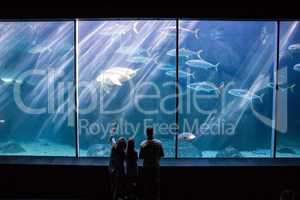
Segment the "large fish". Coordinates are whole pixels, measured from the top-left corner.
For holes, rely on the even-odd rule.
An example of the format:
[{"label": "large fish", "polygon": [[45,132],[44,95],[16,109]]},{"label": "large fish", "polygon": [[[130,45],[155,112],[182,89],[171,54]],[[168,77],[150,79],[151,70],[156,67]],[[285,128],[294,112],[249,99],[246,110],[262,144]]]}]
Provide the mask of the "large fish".
[{"label": "large fish", "polygon": [[297,44],[293,44],[288,46],[288,50],[293,53],[300,53],[300,43],[295,43]]},{"label": "large fish", "polygon": [[[185,48],[182,48],[178,49],[178,56],[180,57],[184,57],[189,59],[190,58],[196,55],[199,59],[200,57],[201,59],[200,54],[202,51],[203,50],[193,51]],[[174,57],[176,57],[176,49],[172,49],[168,51],[167,54],[168,55]]]},{"label": "large fish", "polygon": [[215,93],[220,94],[220,88],[221,90],[224,86],[224,83],[223,83],[218,87],[213,83],[208,82],[204,81],[205,82],[200,82],[194,83],[187,85],[187,87],[193,90],[198,91],[203,91],[208,93],[213,92],[217,92]]},{"label": "large fish", "polygon": [[121,24],[117,23],[107,26],[106,26],[100,30],[99,29],[99,33],[100,35],[109,36],[116,36],[116,35],[120,36],[125,34],[132,30],[135,34],[138,34],[139,32],[137,28],[139,22],[134,22],[136,23]]},{"label": "large fish", "polygon": [[136,74],[138,70],[139,69],[133,69],[125,67],[111,67],[100,74],[96,79],[97,82],[100,83],[101,88],[107,93],[113,86],[122,86],[123,83],[133,78]]},{"label": "large fish", "polygon": [[[195,77],[194,73],[189,73],[184,71],[178,70],[178,77],[181,78],[186,78],[190,77],[195,78]],[[170,77],[176,78],[177,74],[177,71],[175,70],[170,70],[165,73],[165,74]]]},{"label": "large fish", "polygon": [[[200,29],[197,28],[194,30],[187,28],[182,27],[178,27],[178,30],[180,34],[186,34],[184,33],[189,34],[193,34],[196,39],[199,39],[200,37],[199,32],[200,34]],[[167,35],[175,37],[177,33],[177,27],[175,26],[168,26],[164,28],[160,31],[160,32],[164,34],[168,34]]]},{"label": "large fish", "polygon": [[135,56],[133,56],[128,58],[126,61],[131,63],[140,64],[147,64],[151,62],[153,60],[156,64],[157,62],[157,58],[155,57],[152,58],[152,57],[145,56],[139,55]]},{"label": "large fish", "polygon": [[234,96],[243,98],[248,100],[259,99],[259,100],[262,104],[263,100],[263,95],[265,94],[260,95],[260,96],[248,90],[242,89],[232,89],[228,91],[229,94]]},{"label": "large fish", "polygon": [[214,70],[218,71],[218,66],[219,68],[220,63],[215,64],[209,63],[211,62],[206,61],[203,59],[191,59],[193,60],[189,60],[185,62],[185,64],[191,67],[199,68],[204,69],[216,69]]},{"label": "large fish", "polygon": [[168,63],[160,63],[156,66],[159,70],[164,71],[168,71],[175,70],[176,66]]}]

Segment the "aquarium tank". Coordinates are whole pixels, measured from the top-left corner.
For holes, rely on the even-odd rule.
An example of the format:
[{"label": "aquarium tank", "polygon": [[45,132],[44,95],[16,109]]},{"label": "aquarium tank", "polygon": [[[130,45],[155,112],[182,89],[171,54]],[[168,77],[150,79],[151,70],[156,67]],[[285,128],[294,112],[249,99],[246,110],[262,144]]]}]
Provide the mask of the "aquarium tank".
[{"label": "aquarium tank", "polygon": [[1,93],[0,124],[0,155],[26,155],[49,156],[75,156],[75,132],[72,126],[74,123],[74,116],[72,103],[74,100],[74,86],[73,82],[74,58],[74,27],[73,22],[63,21],[65,22],[0,22],[0,63],[0,89]]},{"label": "aquarium tank", "polygon": [[255,21],[148,19],[117,19],[100,20],[22,21],[4,21],[0,23],[0,156],[52,156],[75,157],[109,157],[111,149],[109,139],[114,128],[114,137],[135,138],[137,151],[141,142],[146,139],[145,128],[152,127],[155,133],[155,138],[162,141],[166,158],[253,158],[300,157],[300,136],[297,131],[300,118],[296,116],[300,112],[298,81],[300,73],[300,29],[298,21]]}]

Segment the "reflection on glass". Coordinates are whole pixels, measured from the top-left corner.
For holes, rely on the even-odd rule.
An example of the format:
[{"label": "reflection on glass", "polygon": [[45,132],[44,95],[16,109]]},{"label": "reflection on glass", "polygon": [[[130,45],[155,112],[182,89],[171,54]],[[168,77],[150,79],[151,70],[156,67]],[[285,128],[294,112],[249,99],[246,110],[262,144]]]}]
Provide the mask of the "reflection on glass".
[{"label": "reflection on glass", "polygon": [[74,47],[73,49],[74,22],[0,22],[0,120],[0,155],[23,155],[46,156],[75,156],[75,137],[73,101],[74,103],[73,73]]},{"label": "reflection on glass", "polygon": [[276,157],[300,157],[300,136],[298,132],[299,126],[299,119],[298,115],[300,107],[299,106],[299,89],[298,87],[300,71],[300,27],[298,21],[292,21],[288,22],[280,22],[280,38],[279,49],[280,55],[279,60],[278,83],[277,110],[277,136]]},{"label": "reflection on glass", "polygon": [[271,138],[273,131],[272,117],[273,113],[273,77],[276,48],[276,26],[275,22],[201,21],[180,21],[179,26],[179,75],[180,97],[180,127],[178,153],[180,157],[271,157]]},{"label": "reflection on glass", "polygon": [[117,137],[135,137],[137,146],[145,138],[144,132],[146,127],[154,127],[155,131],[155,137],[163,142],[165,149],[165,153],[167,157],[174,157],[175,146],[174,145],[174,135],[172,129],[175,122],[175,91],[176,69],[175,64],[176,56],[176,22],[164,20],[151,20],[125,21],[79,21],[79,108],[80,156],[109,156],[110,152],[110,146],[108,142],[110,131],[112,127],[117,127],[116,133]]}]

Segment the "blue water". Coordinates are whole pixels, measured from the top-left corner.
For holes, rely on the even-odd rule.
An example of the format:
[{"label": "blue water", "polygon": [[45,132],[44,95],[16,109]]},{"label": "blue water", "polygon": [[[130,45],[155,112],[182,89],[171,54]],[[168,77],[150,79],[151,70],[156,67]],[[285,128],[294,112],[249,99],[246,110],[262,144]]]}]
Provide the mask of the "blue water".
[{"label": "blue water", "polygon": [[[275,103],[273,82],[275,78],[277,23],[269,21],[179,21],[179,69],[176,68],[176,20],[132,20],[126,21],[111,20],[107,21],[78,21],[78,56],[77,75],[75,73],[74,22],[0,22],[0,29],[0,89],[1,93],[0,100],[0,155],[9,155],[75,156],[75,84],[78,93],[78,112],[79,156],[109,156],[110,148],[108,141],[112,127],[116,127],[116,137],[134,137],[136,141],[136,149],[145,138],[145,127],[154,127],[155,137],[163,141],[166,157],[175,157],[176,112],[176,69],[178,71],[178,134],[188,132],[194,135],[193,139],[178,139],[178,157],[270,157],[274,130]],[[298,128],[297,109],[297,77],[300,73],[292,69],[293,65],[300,62],[299,54],[290,52],[287,46],[299,42],[300,36],[298,24],[294,22],[283,22],[280,27],[280,69],[288,65],[287,72],[281,76],[288,77],[287,90],[280,90],[280,126],[277,133],[278,156],[296,156],[300,154],[297,132]],[[191,88],[204,83],[214,87],[212,88]],[[193,66],[187,63],[194,61],[203,63]],[[246,95],[236,94],[237,89],[244,91]],[[296,84],[293,93],[288,86],[292,84]],[[79,80],[75,83],[75,74]],[[6,144],[6,152],[2,149]],[[23,147],[22,152],[17,146]]]}]

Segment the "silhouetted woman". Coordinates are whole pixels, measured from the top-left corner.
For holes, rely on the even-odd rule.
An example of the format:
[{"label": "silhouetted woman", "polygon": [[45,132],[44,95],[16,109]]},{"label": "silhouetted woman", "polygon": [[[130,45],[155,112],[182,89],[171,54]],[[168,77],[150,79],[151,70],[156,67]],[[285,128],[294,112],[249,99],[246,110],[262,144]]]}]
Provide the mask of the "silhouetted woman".
[{"label": "silhouetted woman", "polygon": [[110,136],[110,141],[112,145],[110,160],[109,165],[109,170],[111,182],[111,186],[112,198],[114,200],[121,198],[121,200],[124,196],[126,183],[125,174],[125,169],[124,165],[125,161],[125,156],[126,142],[125,138],[120,138],[116,141],[113,134],[115,131],[115,127],[112,131],[111,138]]},{"label": "silhouetted woman", "polygon": [[126,153],[126,168],[127,186],[127,195],[129,200],[135,200],[137,197],[137,191],[136,186],[137,188],[138,167],[137,165],[138,155],[135,149],[135,143],[134,138],[130,138],[128,141]]}]

